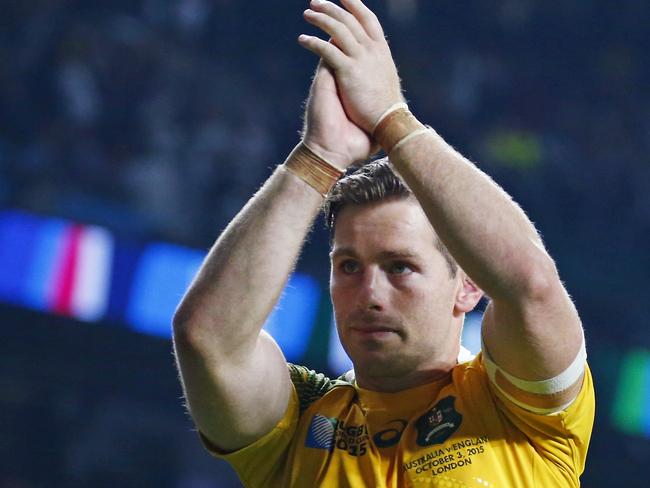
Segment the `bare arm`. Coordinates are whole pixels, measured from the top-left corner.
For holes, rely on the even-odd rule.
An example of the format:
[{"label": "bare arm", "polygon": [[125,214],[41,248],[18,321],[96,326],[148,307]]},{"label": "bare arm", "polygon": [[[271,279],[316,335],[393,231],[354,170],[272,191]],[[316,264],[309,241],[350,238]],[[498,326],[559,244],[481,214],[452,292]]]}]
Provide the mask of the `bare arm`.
[{"label": "bare arm", "polygon": [[[174,318],[174,346],[186,396],[192,417],[203,434],[216,446],[225,450],[236,450],[259,439],[273,428],[283,416],[287,408],[291,392],[291,386],[284,356],[272,338],[261,329],[277,301],[297,258],[303,242],[322,203],[322,196],[303,181],[280,166],[259,191],[254,195],[217,240],[178,308]],[[334,79],[327,69],[321,66],[315,79],[308,104],[305,143],[342,168],[369,155],[370,141],[366,134],[347,119],[337,97]],[[337,141],[336,150],[330,150],[331,140]]]},{"label": "bare arm", "polygon": [[260,330],[273,308],[294,265],[304,238],[320,205],[320,195],[282,168],[278,168],[269,180],[230,224],[215,244],[179,307],[174,319],[174,345],[190,411],[201,431],[216,445],[222,449],[233,450],[250,443],[271,429],[282,417],[289,401],[290,385],[284,356],[271,337]]},{"label": "bare arm", "polygon": [[[510,373],[522,379],[537,380],[553,377],[566,368],[576,356],[582,341],[582,332],[578,316],[532,223],[510,197],[483,172],[455,151],[438,134],[430,133],[412,138],[389,154],[392,162],[414,192],[439,236],[468,275],[493,298],[484,319],[484,339],[494,361]],[[399,78],[381,27],[375,15],[359,0],[342,0],[343,9],[328,1],[313,1],[305,16],[306,20],[320,28],[334,39],[328,43],[313,36],[300,36],[301,44],[322,57],[333,67],[344,105],[353,120],[362,128],[371,131],[380,116],[390,107],[401,100]]]}]

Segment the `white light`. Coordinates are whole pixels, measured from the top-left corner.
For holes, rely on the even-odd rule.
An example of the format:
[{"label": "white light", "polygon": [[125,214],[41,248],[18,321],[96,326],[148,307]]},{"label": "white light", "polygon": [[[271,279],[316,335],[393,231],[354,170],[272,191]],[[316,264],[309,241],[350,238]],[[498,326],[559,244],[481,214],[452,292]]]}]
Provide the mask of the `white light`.
[{"label": "white light", "polygon": [[80,237],[74,281],[74,286],[71,304],[71,312],[74,317],[87,321],[97,321],[105,315],[108,304],[111,271],[114,243],[112,235],[104,228],[94,227],[85,227]]}]

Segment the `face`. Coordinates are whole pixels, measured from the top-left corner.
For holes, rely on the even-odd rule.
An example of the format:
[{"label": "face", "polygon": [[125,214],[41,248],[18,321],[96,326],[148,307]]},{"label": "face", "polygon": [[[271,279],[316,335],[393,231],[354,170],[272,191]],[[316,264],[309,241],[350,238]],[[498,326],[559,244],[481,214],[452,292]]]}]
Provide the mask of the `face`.
[{"label": "face", "polygon": [[400,377],[433,368],[457,354],[461,320],[454,317],[455,297],[460,287],[460,279],[451,277],[446,261],[435,245],[437,238],[420,205],[413,199],[394,199],[366,205],[352,205],[345,207],[337,217],[332,251],[330,288],[339,335],[344,348],[354,363],[356,373],[374,377]]}]

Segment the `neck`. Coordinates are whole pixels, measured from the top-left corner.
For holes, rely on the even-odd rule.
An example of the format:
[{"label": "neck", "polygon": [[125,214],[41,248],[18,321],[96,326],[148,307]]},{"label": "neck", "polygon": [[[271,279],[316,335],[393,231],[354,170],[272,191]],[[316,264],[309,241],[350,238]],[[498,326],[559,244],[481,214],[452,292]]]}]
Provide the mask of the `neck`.
[{"label": "neck", "polygon": [[433,367],[413,370],[407,374],[373,374],[373,372],[355,368],[355,377],[358,386],[363,389],[387,393],[393,393],[405,390],[433,382],[446,377],[457,363],[457,353],[453,359],[442,362]]}]

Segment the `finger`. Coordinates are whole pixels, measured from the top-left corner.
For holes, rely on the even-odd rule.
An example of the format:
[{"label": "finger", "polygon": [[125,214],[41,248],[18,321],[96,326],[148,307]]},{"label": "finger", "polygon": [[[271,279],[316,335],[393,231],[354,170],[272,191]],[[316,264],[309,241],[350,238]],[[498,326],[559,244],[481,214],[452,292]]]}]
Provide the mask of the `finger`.
[{"label": "finger", "polygon": [[304,11],[304,17],[306,21],[322,30],[326,33],[330,35],[334,43],[345,53],[351,55],[358,51],[360,44],[345,25],[337,20],[324,13],[319,12],[309,9]]},{"label": "finger", "polygon": [[361,42],[366,39],[367,39],[368,35],[357,19],[349,12],[330,1],[322,0],[311,0],[310,4],[310,8],[315,11],[321,12],[326,14],[345,25],[356,39]]},{"label": "finger", "polygon": [[318,38],[318,37],[303,34],[298,37],[298,41],[301,46],[311,51],[320,57],[331,67],[336,70],[341,68],[345,63],[347,59],[346,55],[334,44]]},{"label": "finger", "polygon": [[383,38],[384,36],[383,30],[375,14],[369,8],[365,6],[361,0],[340,0],[345,9],[353,15],[363,27],[367,34],[373,39],[378,40]]}]

